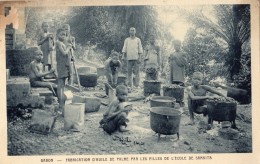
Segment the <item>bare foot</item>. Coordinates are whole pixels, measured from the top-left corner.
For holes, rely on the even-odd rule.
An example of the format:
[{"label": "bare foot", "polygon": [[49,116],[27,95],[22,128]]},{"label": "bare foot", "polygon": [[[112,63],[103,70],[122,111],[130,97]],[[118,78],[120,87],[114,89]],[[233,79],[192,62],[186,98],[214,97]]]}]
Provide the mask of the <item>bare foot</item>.
[{"label": "bare foot", "polygon": [[126,129],[126,126],[120,126],[119,129],[120,132],[126,132],[130,130]]},{"label": "bare foot", "polygon": [[193,121],[189,121],[191,122],[184,124],[187,125],[194,125],[196,123]]}]

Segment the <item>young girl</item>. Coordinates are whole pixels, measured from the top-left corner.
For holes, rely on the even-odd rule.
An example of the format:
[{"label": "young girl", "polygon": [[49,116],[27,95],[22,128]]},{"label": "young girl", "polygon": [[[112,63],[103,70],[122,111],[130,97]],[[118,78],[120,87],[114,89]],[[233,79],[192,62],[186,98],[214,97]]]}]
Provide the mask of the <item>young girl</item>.
[{"label": "young girl", "polygon": [[170,68],[170,83],[173,84],[184,85],[185,77],[185,68],[187,64],[187,60],[184,53],[181,50],[181,41],[177,40],[173,41],[175,52],[171,54],[169,58]]},{"label": "young girl", "polygon": [[[71,63],[71,60],[74,60],[74,56],[75,44],[75,37],[73,37],[70,33],[70,26],[67,24],[65,24],[61,27],[64,29],[66,37],[65,38],[64,43],[66,46],[70,46],[72,47],[69,52],[71,57],[72,58],[68,60],[68,61],[66,62]],[[72,64],[70,64],[70,69],[71,75],[70,73],[71,77],[74,71],[73,70]],[[69,82],[72,86],[73,82],[73,78],[70,77],[69,80]]]},{"label": "young girl", "polygon": [[67,24],[65,24],[61,27],[64,29],[66,37],[65,42],[65,44],[66,46],[71,45],[74,51],[75,49],[75,37],[73,37],[70,33],[70,26]]},{"label": "young girl", "polygon": [[145,57],[144,62],[144,66],[146,74],[146,80],[158,80],[158,73],[160,69],[161,61],[160,47],[155,45],[155,40],[154,36],[151,36],[150,40],[150,44],[145,48],[144,55]]},{"label": "young girl", "polygon": [[63,29],[58,29],[57,32],[57,36],[58,40],[56,43],[56,59],[57,63],[58,81],[58,86],[57,90],[58,94],[59,107],[62,112],[64,111],[65,100],[63,95],[64,95],[65,82],[67,78],[70,78],[71,72],[70,71],[71,66],[71,62],[67,62],[71,60],[71,57],[69,52],[71,51],[72,47],[71,45],[67,45],[67,47],[64,43],[66,38],[66,31]]},{"label": "young girl", "polygon": [[44,67],[47,66],[48,68],[48,70],[44,70],[46,71],[50,70],[52,67],[53,69],[53,58],[52,56],[54,48],[54,43],[53,34],[49,33],[48,29],[49,27],[47,22],[43,22],[42,25],[42,32],[40,34],[38,41],[38,45],[40,46],[41,50],[43,53],[43,61]]},{"label": "young girl", "polygon": [[188,94],[188,107],[190,115],[190,123],[187,124],[189,125],[193,125],[195,124],[194,119],[194,113],[201,114],[203,114],[205,117],[207,114],[207,106],[205,105],[205,101],[206,99],[215,98],[207,95],[207,92],[209,92],[225,97],[224,95],[217,91],[216,91],[207,85],[202,85],[203,78],[203,74],[200,72],[194,72],[192,78],[192,87],[190,90]]}]

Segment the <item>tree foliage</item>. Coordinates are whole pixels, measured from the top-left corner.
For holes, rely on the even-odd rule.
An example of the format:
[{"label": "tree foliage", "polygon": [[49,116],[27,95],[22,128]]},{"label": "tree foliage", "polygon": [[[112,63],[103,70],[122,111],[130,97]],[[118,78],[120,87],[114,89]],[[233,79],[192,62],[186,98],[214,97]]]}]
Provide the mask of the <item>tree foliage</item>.
[{"label": "tree foliage", "polygon": [[25,8],[25,15],[26,29],[25,33],[27,38],[32,41],[32,46],[36,46],[37,44],[38,35],[41,29],[41,26],[43,22],[48,22],[49,24],[49,30],[50,32],[55,34],[57,29],[63,25],[67,18],[66,12],[68,11],[60,8],[46,8],[34,7],[32,8]]},{"label": "tree foliage", "polygon": [[190,28],[187,33],[185,39],[183,43],[183,49],[187,56],[188,62],[188,66],[186,70],[186,74],[190,76],[192,75],[194,71],[199,71],[203,73],[204,73],[207,82],[217,76],[222,76],[226,74],[226,70],[225,72],[223,68],[216,67],[223,64],[222,63],[224,57],[226,53],[224,48],[220,45],[221,40],[216,40],[215,36],[204,31],[203,33],[193,28]]},{"label": "tree foliage", "polygon": [[90,40],[92,44],[96,44],[98,48],[104,50],[108,55],[112,49],[121,52],[123,44],[125,38],[129,36],[129,27],[135,27],[137,31],[137,35],[142,41],[144,43],[147,41],[149,36],[157,33],[156,28],[156,13],[152,6],[100,6],[98,7],[81,7],[73,8],[72,13],[73,13],[71,19],[68,21],[71,26],[71,30],[77,39],[78,43],[85,45]]},{"label": "tree foliage", "polygon": [[250,37],[250,5],[217,5],[213,7],[217,18],[216,22],[206,16],[202,11],[195,13],[189,13],[185,12],[187,17],[197,28],[206,29],[211,33],[225,41],[228,46],[228,53],[225,60],[225,64],[229,71],[230,75],[230,79],[234,79],[234,75],[238,75],[241,69],[242,46]]}]

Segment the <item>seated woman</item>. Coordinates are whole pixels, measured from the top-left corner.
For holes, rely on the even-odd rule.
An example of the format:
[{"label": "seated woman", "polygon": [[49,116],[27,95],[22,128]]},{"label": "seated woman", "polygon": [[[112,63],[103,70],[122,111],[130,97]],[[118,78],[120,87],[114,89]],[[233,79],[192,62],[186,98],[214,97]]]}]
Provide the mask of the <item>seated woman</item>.
[{"label": "seated woman", "polygon": [[56,94],[54,90],[57,90],[57,85],[51,82],[44,80],[44,76],[54,73],[56,71],[52,68],[51,70],[44,72],[43,71],[43,63],[42,65],[43,54],[41,50],[36,50],[35,53],[35,59],[30,63],[29,68],[29,75],[30,83],[32,87],[46,87],[50,89],[52,91],[55,96]]}]

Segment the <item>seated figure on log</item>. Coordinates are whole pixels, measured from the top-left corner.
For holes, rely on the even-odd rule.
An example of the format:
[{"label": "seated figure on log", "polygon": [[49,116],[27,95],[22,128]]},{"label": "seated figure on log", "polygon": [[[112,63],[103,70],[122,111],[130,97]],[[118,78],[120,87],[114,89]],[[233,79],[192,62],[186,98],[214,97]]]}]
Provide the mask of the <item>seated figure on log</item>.
[{"label": "seated figure on log", "polygon": [[50,89],[53,93],[55,96],[56,94],[57,86],[55,83],[49,82],[50,81],[44,79],[45,76],[51,74],[55,72],[56,71],[52,68],[48,71],[44,71],[43,64],[42,65],[43,54],[41,50],[37,49],[35,52],[35,59],[30,63],[29,68],[29,75],[30,83],[32,87],[46,87]]}]

